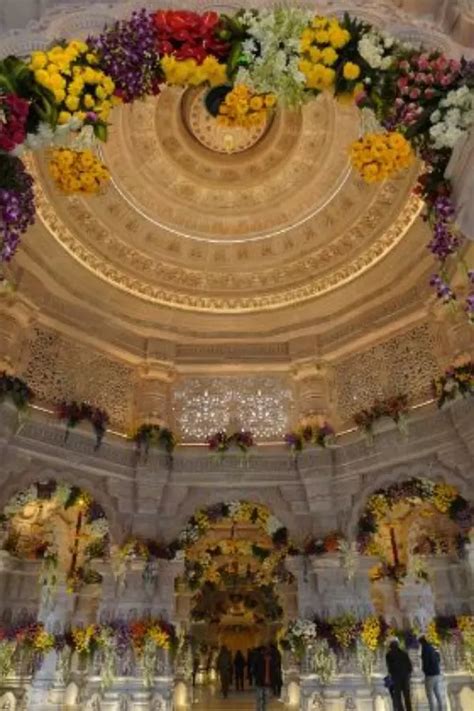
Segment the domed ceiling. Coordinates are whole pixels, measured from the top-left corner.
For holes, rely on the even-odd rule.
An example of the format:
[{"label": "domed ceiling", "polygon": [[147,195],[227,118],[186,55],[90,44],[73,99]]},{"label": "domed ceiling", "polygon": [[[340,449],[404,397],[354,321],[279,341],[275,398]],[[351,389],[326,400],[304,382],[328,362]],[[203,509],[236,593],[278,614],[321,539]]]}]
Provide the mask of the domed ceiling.
[{"label": "domed ceiling", "polygon": [[[168,88],[157,98],[114,109],[109,141],[101,150],[113,180],[103,195],[92,197],[66,197],[58,192],[48,176],[45,156],[36,157],[31,167],[37,178],[38,223],[27,236],[11,271],[20,299],[59,327],[112,342],[119,331],[121,344],[136,342],[137,352],[144,352],[138,338],[160,337],[178,343],[190,340],[287,342],[309,334],[327,334],[333,329],[360,336],[382,317],[396,324],[398,317],[425,312],[432,261],[426,249],[428,229],[419,217],[420,206],[412,191],[419,165],[382,184],[368,186],[350,169],[348,147],[363,131],[364,114],[323,94],[300,111],[278,110],[272,120],[254,131],[221,128],[205,109],[203,90]],[[84,9],[53,14],[39,21],[37,33],[9,36],[3,42],[3,52],[45,46],[53,37],[89,34],[114,18],[128,14],[134,3],[111,7],[95,3],[93,13]],[[432,41],[454,53],[459,51],[448,38],[411,23],[408,17],[388,4],[360,3],[358,14],[405,37]],[[342,6],[330,3],[317,6],[330,12],[341,12]]]}]

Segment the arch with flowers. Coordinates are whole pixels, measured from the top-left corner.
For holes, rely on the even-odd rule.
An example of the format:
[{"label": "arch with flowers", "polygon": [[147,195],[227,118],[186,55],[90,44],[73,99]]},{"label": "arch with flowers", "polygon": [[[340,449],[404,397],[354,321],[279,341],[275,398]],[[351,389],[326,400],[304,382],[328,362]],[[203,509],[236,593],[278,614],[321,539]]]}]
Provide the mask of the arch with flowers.
[{"label": "arch with flowers", "polygon": [[[185,551],[185,579],[191,589],[196,590],[204,584],[214,587],[228,584],[259,587],[270,586],[284,578],[283,562],[288,552],[289,545],[287,529],[264,505],[245,501],[231,501],[219,503],[197,511],[191,518],[179,537],[179,544]],[[254,528],[263,535],[250,537],[235,535],[239,525]],[[229,524],[219,531],[218,524]]]},{"label": "arch with flowers", "polygon": [[90,560],[107,556],[109,552],[110,534],[109,523],[103,509],[90,494],[79,487],[50,479],[36,482],[12,496],[0,517],[2,548],[15,557],[42,561],[40,582],[44,587],[52,589],[58,581],[60,572],[65,577],[70,591],[75,591],[83,584],[100,582],[100,576],[90,566]]},{"label": "arch with flowers", "polygon": [[[50,173],[63,192],[97,193],[106,183],[109,174],[93,150],[85,146],[93,139],[106,140],[109,116],[114,104],[131,102],[159,94],[163,85],[194,86],[207,84],[214,93],[213,100],[205,103],[225,126],[253,126],[264,121],[277,106],[297,109],[323,91],[330,91],[338,101],[351,101],[373,112],[381,128],[362,137],[349,149],[353,166],[367,183],[384,180],[408,165],[418,155],[424,167],[416,189],[425,202],[425,217],[434,232],[428,246],[440,266],[430,281],[442,303],[458,302],[450,281],[456,262],[464,257],[465,238],[456,227],[451,184],[445,173],[454,147],[474,124],[474,62],[450,59],[440,52],[411,46],[346,13],[342,18],[321,16],[310,10],[289,7],[276,9],[242,10],[231,16],[211,11],[200,14],[186,10],[139,10],[88,40],[65,40],[25,58],[7,57],[0,62],[0,238],[0,262],[10,261],[23,234],[35,219],[33,183],[19,156],[28,150],[51,149]],[[474,322],[474,267],[465,263],[467,280],[464,308],[470,320]]]},{"label": "arch with flowers", "polygon": [[437,483],[428,479],[412,478],[377,490],[370,496],[358,524],[357,542],[360,552],[381,557],[382,563],[371,575],[376,580],[386,576],[401,581],[409,571],[419,577],[427,577],[422,562],[423,556],[436,554],[460,552],[468,540],[472,528],[474,511],[472,506],[459,493],[455,486],[443,482]]}]

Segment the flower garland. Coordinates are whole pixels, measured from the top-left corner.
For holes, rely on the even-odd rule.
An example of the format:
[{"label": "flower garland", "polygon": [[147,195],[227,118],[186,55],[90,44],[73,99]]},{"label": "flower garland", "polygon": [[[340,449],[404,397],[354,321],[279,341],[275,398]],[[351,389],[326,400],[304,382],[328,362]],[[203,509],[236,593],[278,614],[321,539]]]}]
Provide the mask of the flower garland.
[{"label": "flower garland", "polygon": [[437,400],[438,407],[440,408],[448,402],[454,401],[459,398],[465,398],[474,395],[474,361],[469,361],[461,365],[452,366],[446,370],[444,374],[433,381],[432,386],[434,395]]},{"label": "flower garland", "polygon": [[344,540],[344,536],[339,530],[328,534],[323,538],[316,539],[311,538],[304,543],[301,550],[292,551],[297,555],[301,552],[305,555],[310,556],[316,556],[323,555],[327,553],[334,553],[339,551],[341,542]]},{"label": "flower garland", "polygon": [[110,419],[108,413],[104,410],[91,405],[85,402],[67,401],[62,401],[56,405],[56,414],[59,420],[66,420],[65,442],[67,441],[71,430],[77,426],[81,421],[89,421],[96,437],[95,451],[97,451],[100,447]]},{"label": "flower garland", "polygon": [[[130,102],[159,92],[160,84],[246,86],[256,107],[270,95],[283,105],[297,107],[324,90],[330,90],[338,100],[355,99],[359,106],[371,108],[387,133],[371,135],[357,143],[352,152],[355,166],[369,182],[386,177],[409,163],[413,148],[426,165],[428,179],[420,182],[419,193],[426,203],[426,215],[435,233],[429,247],[441,267],[430,281],[442,303],[455,302],[456,296],[448,281],[448,261],[457,258],[465,240],[456,230],[450,183],[444,176],[455,143],[469,131],[474,122],[474,74],[471,61],[449,59],[440,52],[413,48],[378,30],[345,14],[342,19],[314,15],[309,9],[289,8],[241,10],[231,17],[213,12],[198,13],[182,10],[134,11],[130,18],[119,21],[95,38],[60,42],[46,51],[33,52],[27,62],[12,56],[0,62],[1,124],[0,144],[4,152],[39,147],[43,140],[54,142],[63,126],[72,131],[85,124],[92,126],[98,139],[106,140],[109,111],[116,101]],[[0,201],[10,204],[7,220],[3,215],[3,232],[8,223],[13,234],[5,235],[1,261],[10,259],[22,234],[33,219],[31,184],[26,173],[16,195],[0,195]],[[464,307],[470,319],[474,321],[474,268],[467,271],[470,288]],[[245,117],[251,123],[263,120],[259,107]],[[224,112],[222,117],[238,126],[241,119],[229,119]],[[12,190],[2,183],[0,170],[0,189]]]},{"label": "flower garland", "polygon": [[140,457],[143,450],[146,461],[149,453],[150,447],[156,447],[163,450],[171,457],[177,444],[177,439],[174,433],[169,429],[156,424],[141,424],[131,438],[134,443],[138,457]]},{"label": "flower garland", "polygon": [[228,434],[224,431],[219,431],[209,437],[207,443],[209,450],[220,458],[233,447],[238,448],[243,455],[247,455],[249,449],[255,446],[255,441],[252,433],[248,431],[241,431],[230,434]]},{"label": "flower garland", "polygon": [[399,502],[403,501],[414,507],[424,502],[432,504],[440,513],[444,513],[457,523],[464,535],[468,533],[472,525],[473,512],[466,500],[460,496],[455,487],[444,483],[438,484],[426,479],[413,478],[406,481],[393,484],[385,489],[379,489],[370,496],[358,526],[358,543],[360,552],[369,552],[374,538],[378,531],[381,519]]},{"label": "flower garland", "polygon": [[34,398],[34,394],[25,381],[15,376],[10,375],[3,371],[0,375],[0,403],[8,399],[14,404],[17,409],[21,411],[25,410]]},{"label": "flower garland", "polygon": [[179,544],[184,547],[196,543],[209,529],[215,523],[221,520],[229,520],[235,522],[245,522],[260,525],[271,538],[274,545],[285,547],[288,542],[288,531],[276,517],[271,514],[265,506],[242,501],[232,501],[215,504],[200,510],[193,515],[179,537]]},{"label": "flower garland", "polygon": [[285,442],[292,452],[295,457],[303,451],[306,446],[318,446],[324,448],[332,444],[335,440],[335,432],[332,426],[328,422],[319,423],[310,420],[302,424],[295,430],[290,432],[285,435]]},{"label": "flower garland", "polygon": [[354,421],[358,428],[363,428],[369,440],[373,439],[373,427],[375,422],[384,417],[392,419],[396,424],[401,433],[407,434],[407,427],[406,418],[409,411],[407,395],[403,394],[384,400],[375,400],[374,404],[370,408],[361,410],[353,416]]}]

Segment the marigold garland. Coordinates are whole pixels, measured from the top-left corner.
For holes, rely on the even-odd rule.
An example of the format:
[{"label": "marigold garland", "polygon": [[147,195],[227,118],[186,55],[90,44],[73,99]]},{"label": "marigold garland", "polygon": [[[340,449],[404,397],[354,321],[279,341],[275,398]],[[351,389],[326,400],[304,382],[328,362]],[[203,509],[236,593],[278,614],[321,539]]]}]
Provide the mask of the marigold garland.
[{"label": "marigold garland", "polygon": [[49,163],[49,171],[58,188],[66,194],[80,193],[95,194],[101,191],[110,177],[108,169],[91,150],[77,151],[64,148],[53,150]]},{"label": "marigold garland", "polygon": [[230,127],[236,126],[246,128],[262,125],[268,119],[268,110],[274,108],[276,104],[276,96],[273,94],[255,94],[246,86],[242,84],[238,84],[227,94],[224,100],[220,105],[219,110],[218,122],[222,125]]},{"label": "marigold garland", "polygon": [[399,171],[409,166],[414,161],[414,154],[410,144],[400,132],[388,132],[386,133],[370,133],[364,136],[354,143],[351,148],[351,156],[352,164],[359,172],[366,183],[375,183],[390,177]]}]

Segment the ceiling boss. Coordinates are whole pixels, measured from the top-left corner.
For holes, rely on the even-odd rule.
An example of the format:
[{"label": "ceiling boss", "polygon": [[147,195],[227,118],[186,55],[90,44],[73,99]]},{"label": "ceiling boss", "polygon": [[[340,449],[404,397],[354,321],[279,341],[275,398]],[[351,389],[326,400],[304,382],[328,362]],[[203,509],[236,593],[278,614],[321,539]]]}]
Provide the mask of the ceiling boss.
[{"label": "ceiling boss", "polygon": [[[335,101],[352,103],[372,113],[371,130],[346,148],[353,167],[367,184],[382,181],[407,168],[418,156],[424,165],[416,190],[425,202],[425,214],[433,232],[428,246],[439,266],[430,281],[442,303],[457,304],[457,296],[449,278],[454,263],[461,258],[465,239],[455,224],[456,207],[446,172],[454,147],[474,124],[474,74],[472,62],[447,58],[441,52],[412,47],[352,16],[325,17],[297,8],[257,10],[242,10],[233,15],[170,10],[138,11],[84,41],[75,39],[61,41],[44,51],[35,51],[28,57],[8,56],[0,64],[0,263],[10,262],[23,234],[35,219],[34,186],[22,160],[29,151],[47,150],[50,176],[62,194],[92,194],[104,191],[110,175],[98,152],[98,143],[107,141],[107,126],[114,106],[158,95],[167,85],[198,89],[197,98],[207,118],[204,123],[191,111],[191,129],[202,145],[223,155],[223,160],[256,144],[265,135],[279,109],[297,110],[323,92],[333,95]],[[470,321],[474,321],[474,269],[467,264],[464,309]]]}]

